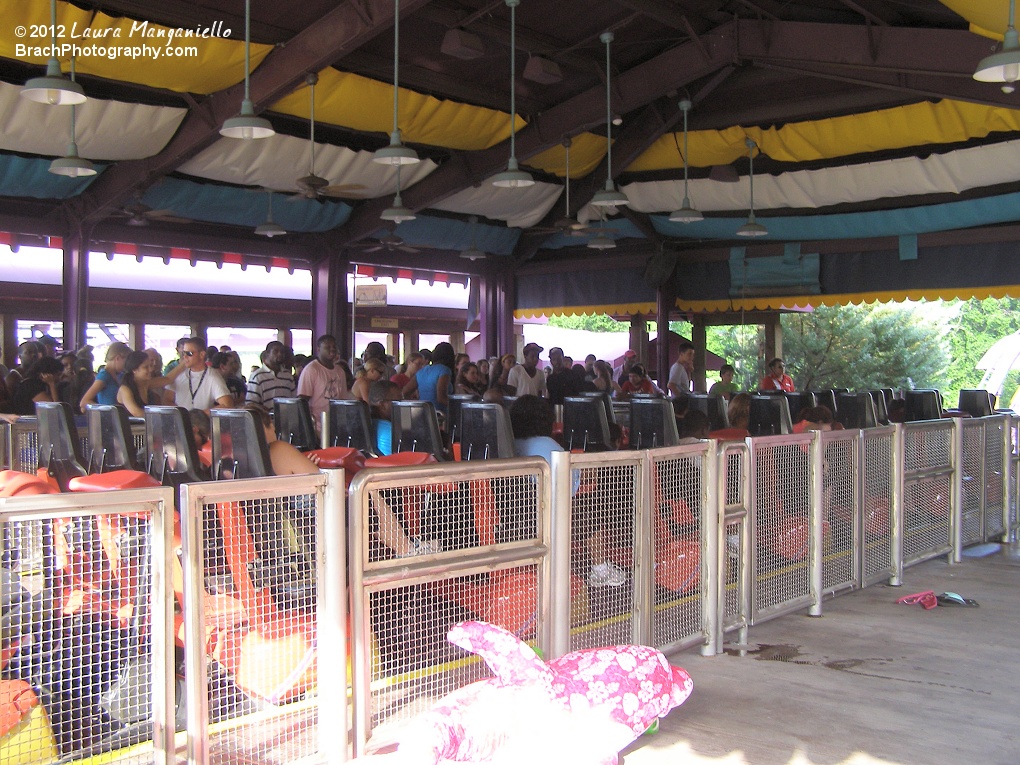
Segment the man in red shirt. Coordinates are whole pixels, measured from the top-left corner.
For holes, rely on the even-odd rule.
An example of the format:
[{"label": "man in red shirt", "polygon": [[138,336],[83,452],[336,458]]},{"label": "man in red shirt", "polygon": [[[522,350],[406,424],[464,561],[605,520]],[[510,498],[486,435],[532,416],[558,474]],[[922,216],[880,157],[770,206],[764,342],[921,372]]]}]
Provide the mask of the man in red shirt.
[{"label": "man in red shirt", "polygon": [[781,358],[774,358],[768,365],[769,372],[762,380],[760,386],[760,390],[764,392],[771,391],[778,391],[795,392],[795,387],[792,378],[785,374],[785,364]]}]

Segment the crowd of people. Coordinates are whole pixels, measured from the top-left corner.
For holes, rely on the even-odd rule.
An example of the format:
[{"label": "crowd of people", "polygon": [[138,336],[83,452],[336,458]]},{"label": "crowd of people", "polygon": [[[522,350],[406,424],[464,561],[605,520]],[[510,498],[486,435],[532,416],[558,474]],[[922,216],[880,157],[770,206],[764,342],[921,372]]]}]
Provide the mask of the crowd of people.
[{"label": "crowd of people", "polygon": [[[665,394],[675,398],[679,431],[686,442],[710,437],[709,416],[679,404],[693,389],[695,348],[688,342],[681,343],[664,391],[653,380],[634,351],[627,351],[618,368],[590,354],[577,364],[558,347],[549,349],[548,366],[540,368],[541,346],[530,341],[523,348],[520,362],[513,354],[473,360],[446,342],[410,354],[399,366],[380,342],[371,342],[350,363],[340,356],[338,343],[331,334],[318,337],[313,357],[301,356],[280,341],[269,342],[247,377],[242,376],[240,356],[227,346],[210,347],[199,337],[182,337],[176,345],[177,357],[165,365],[156,349],[133,350],[123,342],[111,342],[97,371],[92,347],[59,354],[57,341],[47,337],[23,342],[18,349],[18,363],[12,370],[0,369],[0,412],[16,415],[33,415],[36,401],[65,401],[79,415],[92,403],[121,405],[133,416],[142,417],[146,405],[175,404],[190,410],[198,446],[208,439],[208,412],[213,408],[245,407],[253,411],[265,430],[273,471],[279,475],[316,471],[316,460],[277,439],[270,414],[276,398],[302,397],[317,424],[333,399],[359,399],[368,405],[378,453],[392,453],[391,403],[405,398],[431,401],[441,419],[448,413],[452,394],[476,395],[485,401],[504,403],[511,397],[510,413],[516,456],[540,456],[548,460],[565,446],[554,437],[554,405],[580,393],[602,391],[620,400],[641,394]],[[726,364],[709,393],[727,398],[730,430],[710,434],[719,437],[746,437],[751,397],[733,384],[733,366]],[[621,586],[627,581],[627,574],[606,557],[603,530],[599,526],[586,535],[590,564],[589,583],[595,586]],[[401,556],[434,553],[435,543],[407,537],[385,507],[379,508],[383,543]],[[760,389],[792,391],[794,387],[781,359],[774,359]],[[802,412],[798,429],[827,430],[833,426],[832,413],[820,406]],[[624,447],[625,431],[611,422],[611,433],[617,448]]]}]

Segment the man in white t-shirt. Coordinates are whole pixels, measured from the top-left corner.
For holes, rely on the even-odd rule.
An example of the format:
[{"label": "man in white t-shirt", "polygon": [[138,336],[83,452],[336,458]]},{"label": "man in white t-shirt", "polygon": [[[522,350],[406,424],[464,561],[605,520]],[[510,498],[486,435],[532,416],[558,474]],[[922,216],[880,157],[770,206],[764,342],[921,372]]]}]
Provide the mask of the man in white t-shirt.
[{"label": "man in white t-shirt", "polygon": [[670,369],[667,386],[670,396],[686,395],[690,393],[692,380],[691,373],[695,351],[694,345],[688,341],[681,341],[677,360]]},{"label": "man in white t-shirt", "polygon": [[545,349],[535,343],[527,343],[522,350],[523,362],[512,368],[508,374],[507,385],[514,387],[516,396],[528,395],[547,396],[546,379],[545,374],[537,368],[540,353]]},{"label": "man in white t-shirt", "polygon": [[215,369],[209,368],[206,363],[206,345],[200,338],[191,337],[182,344],[180,364],[187,370],[175,379],[172,385],[176,405],[189,410],[196,409],[207,411],[214,407],[227,408],[233,406],[233,398],[221,374]]},{"label": "man in white t-shirt", "polygon": [[298,380],[297,395],[308,400],[311,414],[317,428],[320,424],[322,414],[328,410],[330,399],[351,399],[347,386],[346,375],[342,367],[336,363],[339,353],[336,339],[331,335],[322,335],[317,342],[317,357],[304,367]]}]

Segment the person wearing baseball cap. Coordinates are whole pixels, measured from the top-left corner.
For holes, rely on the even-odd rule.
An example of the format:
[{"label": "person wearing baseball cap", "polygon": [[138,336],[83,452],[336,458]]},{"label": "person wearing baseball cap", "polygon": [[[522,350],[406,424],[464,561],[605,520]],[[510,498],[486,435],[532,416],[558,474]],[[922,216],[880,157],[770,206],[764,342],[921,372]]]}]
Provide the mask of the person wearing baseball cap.
[{"label": "person wearing baseball cap", "polygon": [[523,361],[513,368],[508,375],[507,385],[514,389],[516,396],[526,395],[547,396],[546,379],[545,375],[538,370],[539,355],[545,348],[533,342],[528,342],[522,350]]}]

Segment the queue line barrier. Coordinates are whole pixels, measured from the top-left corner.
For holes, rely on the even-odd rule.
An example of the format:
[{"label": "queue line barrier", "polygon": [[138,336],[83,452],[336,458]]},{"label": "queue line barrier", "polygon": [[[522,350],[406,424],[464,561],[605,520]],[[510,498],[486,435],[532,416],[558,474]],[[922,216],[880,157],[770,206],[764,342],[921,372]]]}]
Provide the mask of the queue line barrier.
[{"label": "queue line barrier", "polygon": [[171,488],[155,488],[92,494],[41,493],[0,499],[0,529],[3,539],[3,598],[0,693],[4,723],[0,731],[0,761],[16,763],[78,762],[117,749],[120,763],[171,765],[174,761],[175,707],[174,594],[161,562],[174,556],[174,497]]},{"label": "queue line barrier", "polygon": [[[48,568],[61,571],[62,582],[107,586],[116,572],[136,596],[149,582],[153,606],[141,634],[152,634],[150,698],[119,709],[151,709],[155,737],[105,756],[116,762],[181,759],[200,765],[236,760],[267,765],[306,758],[335,763],[363,752],[373,729],[406,720],[445,693],[489,674],[482,661],[445,643],[446,629],[460,619],[475,618],[502,624],[552,657],[576,649],[616,642],[650,643],[668,652],[697,647],[705,654],[719,653],[732,632],[743,645],[752,626],[798,610],[820,615],[826,598],[884,581],[899,584],[904,568],[939,555],[958,562],[962,545],[1016,535],[1018,418],[995,416],[971,420],[932,421],[864,430],[778,436],[735,442],[704,442],[655,450],[553,455],[550,465],[538,457],[361,470],[345,495],[343,472],[192,484],[181,487],[182,527],[174,531],[170,490],[15,498],[0,504],[5,570],[32,584]],[[93,558],[144,556],[137,573],[84,564],[85,521],[114,530],[91,541]],[[81,642],[79,663],[96,666],[87,646],[130,646],[130,610],[112,610],[119,632]],[[131,742],[104,734],[79,747],[59,750],[59,759],[72,763]],[[623,584],[600,586],[591,568],[606,558],[626,575]],[[112,674],[89,669],[99,698],[112,688]],[[58,758],[41,750],[31,765],[44,765]],[[23,552],[39,549],[41,565]],[[74,587],[58,588],[64,604]]]}]

